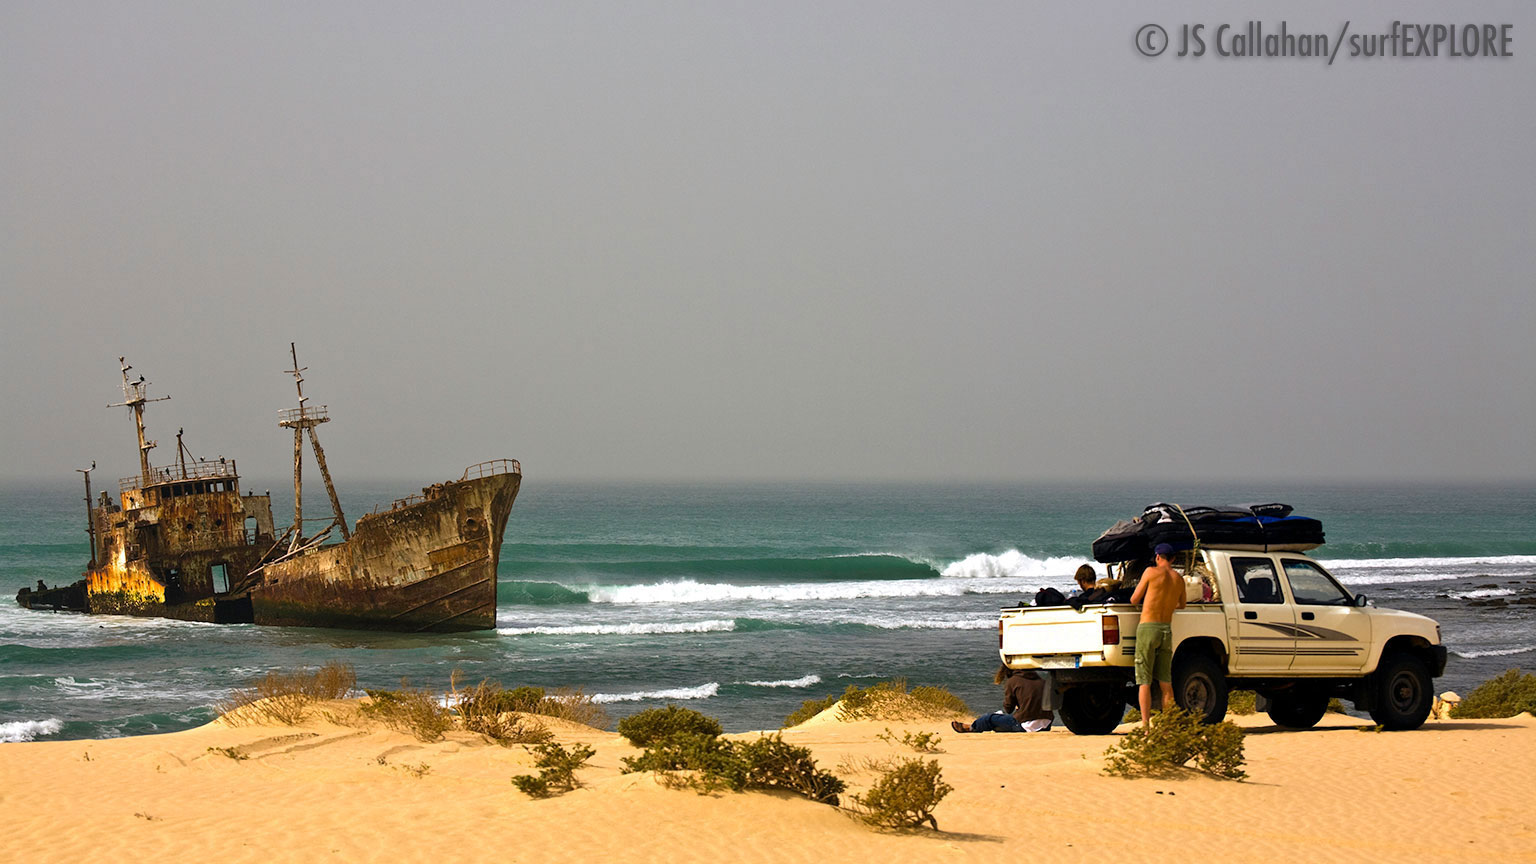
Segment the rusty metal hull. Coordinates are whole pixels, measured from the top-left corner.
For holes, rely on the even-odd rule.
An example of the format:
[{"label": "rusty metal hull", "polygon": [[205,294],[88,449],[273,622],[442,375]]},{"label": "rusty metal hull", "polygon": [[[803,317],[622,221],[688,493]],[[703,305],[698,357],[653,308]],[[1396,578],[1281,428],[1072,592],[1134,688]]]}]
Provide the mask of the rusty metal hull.
[{"label": "rusty metal hull", "polygon": [[261,582],[248,591],[255,624],[333,627],[354,629],[445,632],[490,629],[495,626],[497,564],[506,521],[520,487],[520,474],[505,473],[437,485],[424,490],[424,499],[360,519],[349,541],[265,565]]},{"label": "rusty metal hull", "polygon": [[[520,487],[521,467],[516,459],[495,459],[469,466],[456,481],[435,484],[357,521],[355,532],[349,530],[315,430],[330,419],[327,407],[308,404],[295,346],[289,345],[300,406],[279,412],[279,426],[294,432],[294,512],[292,526],[279,536],[273,521],[270,495],[243,495],[235,460],[193,458],[178,430],[176,463],[153,467],[147,455],[157,444],[145,436],[144,406],[170,397],[149,398],[146,378],[129,379],[130,365],[120,356],[124,402],[134,415],[140,472],[118,482],[119,504],[106,489],[93,500],[90,469],[77,469],[84,477],[92,555],[83,579],[64,587],[21,588],[16,599],[22,607],[177,619],[215,623],[247,623],[409,631],[464,631],[495,627],[496,573],[506,522]],[[302,491],[303,439],[307,433],[335,516],[317,534],[306,536]],[[324,545],[337,528],[342,542]]]}]

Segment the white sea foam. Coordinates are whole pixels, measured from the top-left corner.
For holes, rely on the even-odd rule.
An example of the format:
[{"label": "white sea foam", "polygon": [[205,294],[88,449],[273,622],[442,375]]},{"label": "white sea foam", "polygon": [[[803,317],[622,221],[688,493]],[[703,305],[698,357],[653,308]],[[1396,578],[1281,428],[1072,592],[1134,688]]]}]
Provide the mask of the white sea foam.
[{"label": "white sea foam", "polygon": [[809,687],[821,682],[821,676],[814,674],[810,674],[796,679],[772,681],[747,681],[742,683],[746,685],[771,688],[802,688]]},{"label": "white sea foam", "polygon": [[622,702],[654,700],[691,700],[712,698],[717,694],[720,686],[716,681],[695,687],[664,689],[617,694],[598,693],[592,696],[592,702],[603,704]]},{"label": "white sea foam", "polygon": [[681,580],[630,586],[595,587],[586,589],[590,600],[595,603],[634,604],[672,604],[740,601],[779,602],[845,600],[868,598],[938,597],[977,594],[1015,593],[1035,590],[1021,580],[999,579],[963,580],[959,579],[927,580],[919,579],[822,583],[798,583],[767,585],[742,585]]},{"label": "white sea foam", "polygon": [[1376,559],[1319,559],[1326,567],[1384,569],[1425,569],[1429,568],[1454,569],[1484,565],[1499,567],[1536,567],[1536,555],[1507,555],[1507,556],[1461,557],[1382,558]]},{"label": "white sea foam", "polygon": [[31,741],[40,735],[54,735],[62,729],[62,721],[51,718],[46,720],[17,721],[0,723],[0,742],[20,742]]},{"label": "white sea foam", "polygon": [[585,625],[497,628],[497,634],[510,636],[531,635],[630,635],[720,632],[735,630],[735,620],[725,619],[684,622],[643,622],[608,625]]},{"label": "white sea foam", "polygon": [[1517,648],[1501,649],[1493,649],[1481,651],[1452,651],[1456,656],[1466,659],[1495,656],[1507,656],[1528,653],[1536,650],[1536,646],[1526,646]]},{"label": "white sea foam", "polygon": [[998,616],[994,613],[990,615],[957,617],[863,617],[846,622],[861,624],[882,629],[925,629],[948,630],[977,630],[996,629]]},{"label": "white sea foam", "polygon": [[1465,592],[1451,592],[1448,596],[1453,599],[1470,599],[1509,596],[1513,595],[1517,592],[1511,589],[1478,589]]},{"label": "white sea foam", "polygon": [[948,578],[993,579],[1001,578],[1024,579],[1047,579],[1070,582],[1070,577],[1085,560],[1079,557],[1052,557],[1041,559],[1032,557],[1013,549],[1000,554],[976,553],[944,566],[941,570],[941,575]]}]

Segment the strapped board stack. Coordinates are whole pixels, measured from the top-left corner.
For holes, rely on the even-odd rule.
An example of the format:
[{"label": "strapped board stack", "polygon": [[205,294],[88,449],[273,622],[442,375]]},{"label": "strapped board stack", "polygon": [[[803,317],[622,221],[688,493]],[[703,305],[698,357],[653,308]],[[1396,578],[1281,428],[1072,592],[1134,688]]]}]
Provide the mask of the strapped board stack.
[{"label": "strapped board stack", "polygon": [[1151,560],[1154,547],[1165,542],[1176,551],[1187,551],[1199,545],[1251,551],[1306,551],[1324,544],[1324,533],[1320,520],[1293,515],[1291,505],[1276,503],[1251,504],[1232,507],[1182,506],[1160,502],[1147,507],[1141,515],[1131,520],[1118,522],[1093,542],[1092,549],[1095,560],[1104,563]]}]

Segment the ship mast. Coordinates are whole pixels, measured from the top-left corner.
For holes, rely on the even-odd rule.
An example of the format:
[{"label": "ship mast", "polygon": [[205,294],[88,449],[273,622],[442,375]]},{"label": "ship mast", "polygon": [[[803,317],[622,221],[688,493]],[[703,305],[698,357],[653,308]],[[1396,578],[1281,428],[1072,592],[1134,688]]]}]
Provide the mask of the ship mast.
[{"label": "ship mast", "polygon": [[339,526],[344,539],[349,539],[350,535],[342,509],[325,461],[324,453],[315,430],[316,426],[329,420],[326,406],[311,408],[306,405],[308,398],[303,393],[303,373],[307,368],[298,365],[295,345],[291,341],[290,348],[294,368],[285,371],[294,376],[297,389],[299,408],[279,412],[279,427],[292,428],[294,432],[294,520],[289,551],[297,549],[303,542],[302,491],[302,465],[303,437],[306,430],[326,487],[333,513],[332,525]]},{"label": "ship mast", "polygon": [[125,363],[125,358],[119,357],[125,402],[111,404],[106,407],[128,407],[132,409],[135,419],[141,468],[141,483],[146,486],[151,483],[151,475],[148,451],[157,446],[155,441],[146,441],[143,416],[145,403],[169,400],[169,395],[152,399],[146,398],[146,390],[149,383],[141,374],[136,381],[130,381],[127,374],[133,367]]},{"label": "ship mast", "polygon": [[85,501],[87,505],[87,529],[91,544],[91,556],[89,569],[94,570],[97,566],[97,548],[96,535],[92,510],[92,498],[90,474],[97,466],[93,459],[90,469],[74,469],[79,473],[83,473],[85,488]]}]

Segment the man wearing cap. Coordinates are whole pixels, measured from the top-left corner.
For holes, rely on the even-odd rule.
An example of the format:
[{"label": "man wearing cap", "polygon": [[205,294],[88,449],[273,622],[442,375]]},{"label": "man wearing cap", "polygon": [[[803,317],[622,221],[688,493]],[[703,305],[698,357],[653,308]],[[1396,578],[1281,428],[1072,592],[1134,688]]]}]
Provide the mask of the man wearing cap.
[{"label": "man wearing cap", "polygon": [[1151,709],[1151,685],[1155,677],[1161,689],[1162,705],[1165,710],[1174,704],[1172,681],[1172,652],[1171,618],[1174,611],[1185,607],[1185,585],[1183,580],[1172,568],[1173,547],[1163,542],[1155,547],[1155,565],[1145,569],[1131,599],[1132,603],[1143,607],[1137,628],[1134,667],[1143,727],[1149,726]]}]

